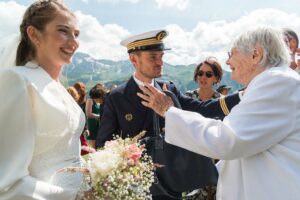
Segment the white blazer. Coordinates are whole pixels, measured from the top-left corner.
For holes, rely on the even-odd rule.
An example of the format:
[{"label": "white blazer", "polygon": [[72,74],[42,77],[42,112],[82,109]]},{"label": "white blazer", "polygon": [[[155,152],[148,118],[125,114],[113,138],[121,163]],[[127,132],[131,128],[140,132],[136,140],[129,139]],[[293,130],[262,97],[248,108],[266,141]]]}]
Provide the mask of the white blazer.
[{"label": "white blazer", "polygon": [[295,72],[286,66],[269,68],[258,75],[250,82],[240,103],[232,109],[231,113],[223,121],[205,118],[199,114],[180,110],[172,107],[166,113],[166,141],[170,143],[209,157],[222,159],[218,164],[219,176],[217,191],[217,200],[296,200],[300,199],[300,76]]}]

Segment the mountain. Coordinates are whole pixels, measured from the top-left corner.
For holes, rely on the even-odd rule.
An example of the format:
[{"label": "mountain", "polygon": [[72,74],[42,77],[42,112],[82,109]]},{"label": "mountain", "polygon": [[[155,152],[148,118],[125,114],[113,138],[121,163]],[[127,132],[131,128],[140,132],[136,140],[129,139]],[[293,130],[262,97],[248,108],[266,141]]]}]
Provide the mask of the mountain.
[{"label": "mountain", "polygon": [[[65,66],[63,70],[61,80],[65,86],[73,85],[75,82],[80,81],[86,84],[88,90],[97,83],[101,82],[105,84],[109,88],[113,84],[119,85],[130,78],[134,71],[134,67],[132,65],[129,60],[123,61],[117,61],[98,59],[98,60],[93,58],[89,55],[84,53],[79,52],[74,55],[73,60],[71,64]],[[186,65],[172,65],[164,62],[164,71],[163,75],[160,79],[166,80],[170,80],[174,82],[179,89],[183,92],[193,89],[197,88],[197,84],[193,80],[193,74],[196,64]],[[222,80],[220,84],[225,84],[231,86],[233,89],[230,91],[234,91],[242,87],[238,83],[230,79],[230,73],[224,70],[224,74]]]}]

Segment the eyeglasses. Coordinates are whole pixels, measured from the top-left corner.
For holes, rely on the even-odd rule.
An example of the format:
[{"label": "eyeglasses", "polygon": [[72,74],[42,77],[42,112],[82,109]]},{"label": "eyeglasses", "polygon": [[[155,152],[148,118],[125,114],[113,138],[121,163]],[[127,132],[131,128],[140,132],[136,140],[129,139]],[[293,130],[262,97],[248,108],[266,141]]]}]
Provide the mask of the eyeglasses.
[{"label": "eyeglasses", "polygon": [[209,71],[203,72],[205,71],[200,70],[199,72],[198,70],[197,76],[201,77],[205,74],[206,77],[209,78],[210,78],[214,75],[213,72]]},{"label": "eyeglasses", "polygon": [[233,55],[232,52],[227,52],[228,56],[228,58],[229,60],[232,56]]}]

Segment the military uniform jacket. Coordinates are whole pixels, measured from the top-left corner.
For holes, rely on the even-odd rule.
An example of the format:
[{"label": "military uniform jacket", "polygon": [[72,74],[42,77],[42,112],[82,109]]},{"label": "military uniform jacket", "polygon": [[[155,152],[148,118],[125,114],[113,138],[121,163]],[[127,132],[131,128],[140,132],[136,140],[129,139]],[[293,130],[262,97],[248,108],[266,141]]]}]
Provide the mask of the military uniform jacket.
[{"label": "military uniform jacket", "polygon": [[[141,98],[137,96],[138,92],[142,93],[134,79],[131,77],[129,81],[121,85],[113,90],[110,95],[107,96],[105,100],[104,110],[100,125],[96,143],[98,148],[99,147],[103,146],[105,142],[112,139],[114,135],[120,135],[123,137],[132,137],[144,130],[146,131],[146,136],[153,135],[153,111],[141,104]],[[154,80],[155,87],[162,87],[163,83],[166,83],[168,90],[172,92],[178,99],[183,110],[195,111],[206,117],[222,119],[228,114],[232,107],[239,103],[240,99],[238,93],[215,100],[211,100],[203,102],[193,99],[182,94],[175,86],[172,82],[165,82]],[[164,127],[164,119],[160,117],[160,124],[161,128]]]}]

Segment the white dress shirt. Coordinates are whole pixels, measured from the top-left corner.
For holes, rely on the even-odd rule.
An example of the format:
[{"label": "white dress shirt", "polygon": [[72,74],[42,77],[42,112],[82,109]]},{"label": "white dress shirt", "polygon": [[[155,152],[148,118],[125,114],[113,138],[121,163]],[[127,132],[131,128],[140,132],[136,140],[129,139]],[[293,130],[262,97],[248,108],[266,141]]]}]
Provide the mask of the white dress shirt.
[{"label": "white dress shirt", "polygon": [[300,76],[288,67],[283,67],[276,67],[268,69],[258,75],[250,82],[240,103],[233,108],[228,116],[223,121],[205,118],[199,114],[181,110],[172,107],[166,113],[166,141],[170,143],[200,154],[213,158],[217,158],[223,160],[218,163],[219,177],[217,188],[217,200],[296,200],[300,199]]},{"label": "white dress shirt", "polygon": [[52,79],[47,72],[40,67],[30,61],[25,67],[11,67],[0,71],[0,93],[2,101],[0,107],[0,199],[26,200],[31,199],[58,200],[67,200],[74,199],[81,185],[82,179],[82,175],[77,173],[61,173],[57,171],[67,167],[77,167],[81,166],[80,155],[80,144],[79,137],[83,129],[85,120],[83,112],[77,104],[60,83]]},{"label": "white dress shirt", "polygon": [[[145,86],[144,82],[140,81],[136,76],[136,72],[133,73],[133,78],[137,85],[140,86]],[[153,86],[154,86],[154,79],[152,79],[150,85]]]}]

